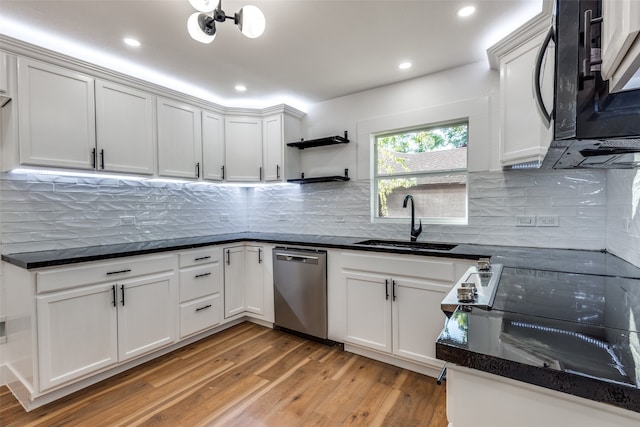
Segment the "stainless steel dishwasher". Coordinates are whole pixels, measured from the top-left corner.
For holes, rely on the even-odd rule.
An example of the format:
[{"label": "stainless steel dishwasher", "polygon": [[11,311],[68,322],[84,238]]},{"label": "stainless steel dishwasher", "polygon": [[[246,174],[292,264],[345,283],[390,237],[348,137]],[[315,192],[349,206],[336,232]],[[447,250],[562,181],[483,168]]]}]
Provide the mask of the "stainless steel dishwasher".
[{"label": "stainless steel dishwasher", "polygon": [[327,340],[327,284],[326,251],[306,249],[275,247],[273,251],[275,325],[280,328]]}]

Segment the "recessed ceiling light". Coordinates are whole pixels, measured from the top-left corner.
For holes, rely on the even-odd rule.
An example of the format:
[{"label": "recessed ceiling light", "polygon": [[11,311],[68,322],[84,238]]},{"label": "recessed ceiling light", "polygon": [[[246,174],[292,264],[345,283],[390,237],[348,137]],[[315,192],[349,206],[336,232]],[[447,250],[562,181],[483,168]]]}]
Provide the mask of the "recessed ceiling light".
[{"label": "recessed ceiling light", "polygon": [[460,17],[466,17],[471,15],[475,12],[476,8],[473,6],[465,6],[467,7],[463,7],[458,10],[457,15]]},{"label": "recessed ceiling light", "polygon": [[399,69],[404,70],[411,68],[412,64],[411,62],[403,62],[398,65],[398,67]]},{"label": "recessed ceiling light", "polygon": [[246,86],[241,84],[237,84],[235,87],[235,90],[239,92],[245,92],[247,90]]},{"label": "recessed ceiling light", "polygon": [[124,38],[123,40],[125,44],[126,44],[129,46],[136,47],[140,47],[141,45],[140,41],[136,40],[138,39],[130,38]]}]

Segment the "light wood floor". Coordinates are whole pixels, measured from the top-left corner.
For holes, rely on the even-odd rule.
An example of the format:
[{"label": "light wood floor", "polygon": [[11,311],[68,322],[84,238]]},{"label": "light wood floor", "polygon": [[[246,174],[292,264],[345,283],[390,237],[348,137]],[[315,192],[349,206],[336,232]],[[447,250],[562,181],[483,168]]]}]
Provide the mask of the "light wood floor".
[{"label": "light wood floor", "polygon": [[370,426],[419,426],[446,427],[445,402],[445,386],[437,386],[434,379],[297,337],[246,322],[123,373],[28,413],[24,411],[5,386],[0,388],[0,426],[156,426],[311,426],[365,425]]}]

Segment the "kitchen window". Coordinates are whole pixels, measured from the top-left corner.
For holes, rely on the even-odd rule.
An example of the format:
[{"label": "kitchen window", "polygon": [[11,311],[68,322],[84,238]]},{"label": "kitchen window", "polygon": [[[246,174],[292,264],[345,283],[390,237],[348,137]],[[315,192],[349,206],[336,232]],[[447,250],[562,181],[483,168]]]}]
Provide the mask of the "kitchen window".
[{"label": "kitchen window", "polygon": [[442,223],[467,224],[467,165],[468,121],[453,122],[379,134],[374,137],[375,166],[374,171],[375,192],[374,203],[374,218],[381,221],[410,218],[411,212],[410,208],[403,208],[404,197],[409,193],[414,197],[416,218],[420,218],[426,223]]}]

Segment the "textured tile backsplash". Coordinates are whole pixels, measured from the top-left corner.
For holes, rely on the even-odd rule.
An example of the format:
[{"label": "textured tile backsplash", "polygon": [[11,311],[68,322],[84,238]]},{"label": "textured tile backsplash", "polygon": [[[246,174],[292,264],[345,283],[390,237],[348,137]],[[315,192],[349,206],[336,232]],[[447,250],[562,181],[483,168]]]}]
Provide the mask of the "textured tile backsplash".
[{"label": "textured tile backsplash", "polygon": [[[605,248],[606,206],[606,174],[602,171],[526,171],[471,173],[469,177],[469,225],[424,225],[420,240],[541,247],[599,249]],[[408,220],[401,223],[372,223],[370,211],[371,181],[363,180],[345,183],[313,184],[298,186],[259,187],[248,190],[248,204],[251,208],[248,214],[249,231],[291,232],[307,234],[324,234],[387,238],[409,238]],[[559,218],[559,227],[515,227],[516,215],[541,216],[553,215]]]},{"label": "textured tile backsplash", "polygon": [[[249,188],[197,183],[186,184],[152,180],[142,181],[112,178],[63,177],[40,174],[4,174],[1,181],[2,249],[6,253],[95,245],[244,231],[339,235],[403,239],[409,237],[408,220],[397,223],[373,223],[370,212],[371,180],[318,184],[262,186]],[[607,218],[606,173],[602,171],[524,171],[471,173],[469,177],[469,225],[425,225],[421,240],[500,245],[591,249],[605,248]],[[553,215],[559,218],[559,227],[515,227],[516,215]],[[133,216],[136,224],[128,224]]]},{"label": "textured tile backsplash", "polygon": [[630,170],[609,170],[607,174],[607,207],[608,211],[607,220],[607,237],[606,246],[609,251],[640,267],[640,171]]},{"label": "textured tile backsplash", "polygon": [[[35,174],[11,174],[2,174],[1,187],[1,196],[2,251],[6,253],[88,246],[244,231],[248,228],[247,221],[246,189],[237,187],[212,185],[199,183],[183,183],[155,180],[132,180],[112,178],[76,177]],[[228,220],[221,222],[221,215],[226,215]]]}]

